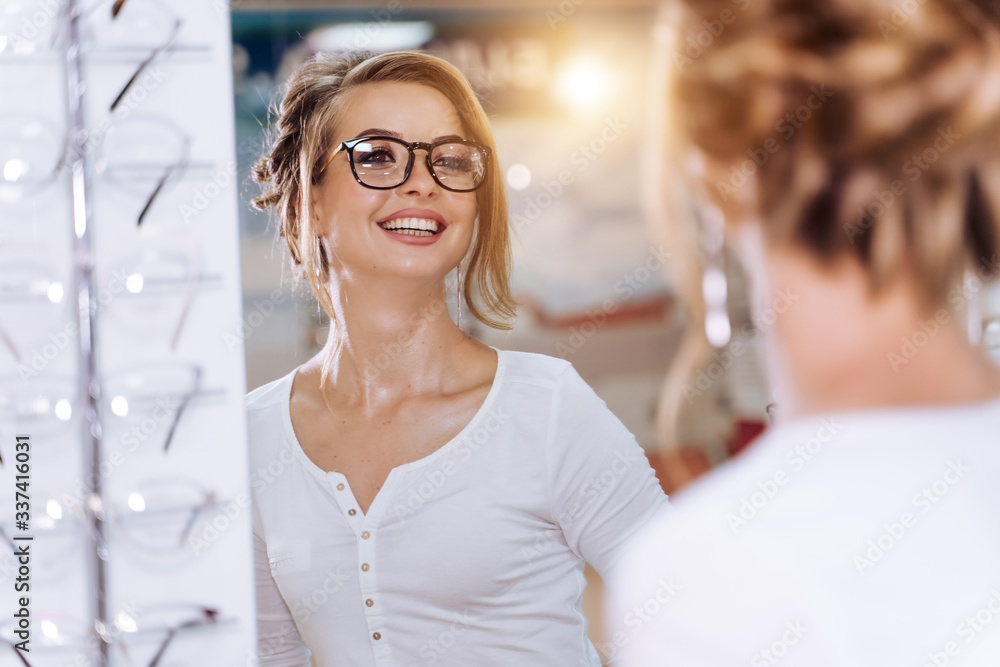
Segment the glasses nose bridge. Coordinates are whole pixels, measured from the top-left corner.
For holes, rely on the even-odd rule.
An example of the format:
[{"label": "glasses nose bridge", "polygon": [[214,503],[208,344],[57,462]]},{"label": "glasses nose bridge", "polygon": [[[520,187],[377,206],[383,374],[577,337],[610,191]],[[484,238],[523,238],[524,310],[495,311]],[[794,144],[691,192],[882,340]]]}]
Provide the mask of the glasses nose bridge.
[{"label": "glasses nose bridge", "polygon": [[425,150],[429,154],[433,150],[434,144],[426,142],[411,142],[406,144],[408,148],[411,152],[417,149],[421,149]]},{"label": "glasses nose bridge", "polygon": [[422,142],[417,142],[404,142],[410,154],[410,162],[404,182],[409,181],[413,174],[413,170],[416,166],[417,160],[415,150],[422,149],[426,152],[424,161],[428,174],[436,184],[438,179],[434,171],[431,159],[431,154],[434,147],[434,143]]}]

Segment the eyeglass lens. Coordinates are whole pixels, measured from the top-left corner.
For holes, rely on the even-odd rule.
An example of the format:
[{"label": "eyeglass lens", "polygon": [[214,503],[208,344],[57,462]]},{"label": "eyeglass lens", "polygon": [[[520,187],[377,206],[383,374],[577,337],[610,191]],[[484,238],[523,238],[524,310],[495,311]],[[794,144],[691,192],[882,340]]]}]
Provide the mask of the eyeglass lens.
[{"label": "eyeglass lens", "polygon": [[[406,168],[409,161],[409,151],[405,143],[387,138],[383,139],[369,139],[354,145],[352,156],[355,172],[363,184],[375,187],[396,187],[406,180]],[[484,180],[486,168],[486,157],[482,150],[475,146],[459,143],[447,143],[434,146],[430,154],[430,163],[434,174],[445,187],[457,190],[470,190],[476,188]]]}]

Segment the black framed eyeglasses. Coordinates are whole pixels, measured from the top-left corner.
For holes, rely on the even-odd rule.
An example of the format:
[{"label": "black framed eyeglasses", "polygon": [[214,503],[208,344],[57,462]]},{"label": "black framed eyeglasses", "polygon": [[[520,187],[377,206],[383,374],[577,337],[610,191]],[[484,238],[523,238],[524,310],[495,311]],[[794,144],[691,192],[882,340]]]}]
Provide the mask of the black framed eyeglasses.
[{"label": "black framed eyeglasses", "polygon": [[343,141],[331,157],[330,161],[342,149],[347,152],[353,175],[360,185],[373,189],[387,190],[400,186],[409,178],[415,159],[414,149],[423,149],[426,153],[426,165],[435,182],[444,189],[455,192],[468,192],[478,189],[484,182],[488,171],[489,149],[473,142],[455,139],[442,140],[431,143],[421,142],[407,142],[394,137],[372,136]]}]

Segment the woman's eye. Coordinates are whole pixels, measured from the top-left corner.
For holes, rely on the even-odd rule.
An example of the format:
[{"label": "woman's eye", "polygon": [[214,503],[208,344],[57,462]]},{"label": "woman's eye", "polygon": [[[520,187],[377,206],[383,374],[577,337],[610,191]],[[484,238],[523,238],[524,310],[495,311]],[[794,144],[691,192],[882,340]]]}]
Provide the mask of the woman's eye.
[{"label": "woman's eye", "polygon": [[389,164],[395,161],[394,156],[391,151],[383,149],[376,149],[372,151],[357,153],[356,158],[357,161],[364,164]]},{"label": "woman's eye", "polygon": [[434,167],[445,169],[451,171],[471,171],[471,162],[468,158],[464,158],[459,156],[443,156],[434,161]]}]

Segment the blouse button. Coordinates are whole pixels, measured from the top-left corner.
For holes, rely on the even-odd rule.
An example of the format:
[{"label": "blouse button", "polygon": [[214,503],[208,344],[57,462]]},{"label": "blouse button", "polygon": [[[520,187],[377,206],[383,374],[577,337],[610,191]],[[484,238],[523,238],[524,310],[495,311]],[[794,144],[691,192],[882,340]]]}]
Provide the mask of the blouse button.
[{"label": "blouse button", "polygon": [[338,483],[336,488],[338,489],[336,490],[344,490],[345,486],[344,483]]},{"label": "blouse button", "polygon": [[348,510],[348,514],[351,516],[357,515],[356,514],[356,510],[352,508]]},{"label": "blouse button", "polygon": [[367,563],[363,563],[361,566],[361,570],[365,572],[367,572],[369,569],[369,564]]},{"label": "blouse button", "polygon": [[373,632],[373,639],[378,640],[381,638],[381,634],[379,632],[375,632],[374,634]]},{"label": "blouse button", "polygon": [[371,607],[374,605],[374,601],[370,598],[365,601],[366,606]]},{"label": "blouse button", "polygon": [[369,539],[370,535],[369,531],[364,531],[361,533],[361,537],[366,540]]}]

